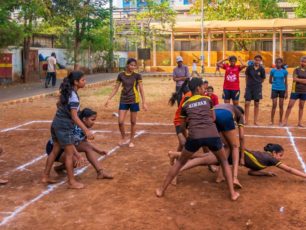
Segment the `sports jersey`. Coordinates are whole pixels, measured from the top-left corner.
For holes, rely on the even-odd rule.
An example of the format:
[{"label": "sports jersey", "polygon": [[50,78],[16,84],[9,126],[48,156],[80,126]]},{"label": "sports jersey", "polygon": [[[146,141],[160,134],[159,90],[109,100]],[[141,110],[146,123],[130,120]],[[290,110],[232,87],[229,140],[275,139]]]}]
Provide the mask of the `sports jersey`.
[{"label": "sports jersey", "polygon": [[278,166],[283,162],[281,162],[272,156],[272,154],[268,152],[264,152],[254,151],[245,150],[244,152],[245,156],[245,166],[250,169],[255,170],[261,170],[266,168],[270,166]]},{"label": "sports jersey", "polygon": [[116,81],[122,84],[122,88],[120,100],[120,103],[126,104],[130,104],[139,103],[140,101],[139,93],[138,88],[139,83],[142,82],[142,78],[140,74],[133,72],[132,74],[128,74],[125,72],[123,72],[119,74]]},{"label": "sports jersey", "polygon": [[191,91],[190,91],[185,94],[184,95],[176,111],[174,119],[174,125],[177,126],[181,125],[181,119],[182,121],[181,114],[182,107],[185,101],[189,99],[192,95]]},{"label": "sports jersey", "polygon": [[224,80],[223,89],[230,90],[240,90],[240,86],[239,77],[240,71],[242,70],[240,65],[230,66],[232,65],[227,64],[223,64],[222,69],[226,70],[225,71],[225,75]]},{"label": "sports jersey", "polygon": [[[306,93],[306,84],[301,83],[297,82],[293,82],[292,87],[292,93]],[[306,81],[306,68],[299,67],[295,69],[293,73],[293,77],[301,79],[305,79]]]}]

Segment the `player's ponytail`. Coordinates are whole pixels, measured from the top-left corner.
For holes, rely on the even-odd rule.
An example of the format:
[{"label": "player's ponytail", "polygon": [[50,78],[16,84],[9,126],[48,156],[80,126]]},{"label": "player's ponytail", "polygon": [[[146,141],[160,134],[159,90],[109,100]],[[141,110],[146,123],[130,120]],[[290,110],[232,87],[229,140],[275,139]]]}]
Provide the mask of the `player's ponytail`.
[{"label": "player's ponytail", "polygon": [[97,115],[97,112],[92,110],[93,109],[88,108],[84,108],[81,112],[80,110],[79,116],[80,120],[83,120],[83,118],[88,118],[94,115]]},{"label": "player's ponytail", "polygon": [[168,103],[171,106],[173,106],[177,100],[179,95],[181,95],[186,87],[190,79],[188,77],[183,83],[179,90],[176,92],[172,93],[172,95],[169,100]]},{"label": "player's ponytail", "polygon": [[275,153],[283,152],[284,150],[282,146],[278,144],[274,144],[270,143],[268,144],[264,147],[264,151],[269,152],[277,152]]},{"label": "player's ponytail", "polygon": [[67,105],[68,103],[69,97],[70,97],[73,90],[75,80],[79,81],[84,75],[83,72],[77,71],[72,71],[68,76],[63,79],[63,81],[60,86],[60,104],[63,105]]}]

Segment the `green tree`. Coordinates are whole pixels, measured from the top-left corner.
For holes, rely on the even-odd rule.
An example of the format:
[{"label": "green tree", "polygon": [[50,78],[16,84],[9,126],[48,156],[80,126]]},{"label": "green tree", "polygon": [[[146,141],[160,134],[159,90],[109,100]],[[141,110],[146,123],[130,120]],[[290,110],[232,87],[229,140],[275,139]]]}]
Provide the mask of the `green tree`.
[{"label": "green tree", "polygon": [[[155,35],[155,41],[164,40],[164,30],[168,28],[172,28],[175,24],[176,18],[176,11],[170,7],[169,1],[165,1],[159,2],[151,0],[146,0],[146,6],[140,11],[135,13],[130,19],[130,24],[128,28],[120,28],[120,30],[131,30],[132,32],[129,37],[129,40],[137,46],[140,42],[143,44],[143,48],[147,48],[152,46],[152,40]],[[151,26],[153,22],[161,24],[161,29],[155,29]]]},{"label": "green tree", "polygon": [[[214,1],[208,0],[204,0],[205,20],[243,20],[258,19],[281,18],[287,16],[277,5],[278,0],[259,0],[255,1],[251,0],[229,0],[225,1],[219,0]],[[191,7],[191,12],[194,13],[199,14],[201,10],[201,0],[196,0],[192,8]]]},{"label": "green tree", "polygon": [[59,23],[66,28],[63,33],[68,33],[68,35],[72,35],[73,43],[73,51],[74,55],[73,59],[74,65],[74,69],[78,69],[79,57],[82,43],[87,44],[91,43],[95,40],[95,36],[91,37],[91,35],[94,35],[97,30],[102,29],[105,25],[105,21],[110,16],[106,8],[105,9],[106,0],[68,0],[64,1],[60,0],[53,0],[53,14],[54,20],[57,25]]},{"label": "green tree", "polygon": [[306,18],[306,1],[304,0],[291,0],[292,3],[296,3],[297,5],[297,7],[295,9],[295,13],[297,17],[302,18]]},{"label": "green tree", "polygon": [[[279,8],[277,4],[278,0],[259,0],[255,1],[251,0],[226,0],[228,1],[218,0],[214,1],[208,0],[204,0],[204,12],[205,20],[241,20],[264,19],[279,18],[286,17],[286,13],[285,13]],[[250,42],[247,38],[254,35],[245,34],[241,34],[228,34],[227,36],[234,39],[234,43],[236,47],[241,50],[248,50],[248,45]],[[199,14],[201,10],[201,0],[196,0],[192,8],[191,9],[191,13]],[[245,39],[240,39],[235,40],[237,37]],[[259,34],[254,36],[260,36]]]},{"label": "green tree", "polygon": [[0,49],[6,47],[10,45],[19,45],[23,37],[22,28],[15,22],[11,20],[11,12],[12,6],[10,2],[4,0],[0,0],[0,35],[1,33],[0,40]]}]

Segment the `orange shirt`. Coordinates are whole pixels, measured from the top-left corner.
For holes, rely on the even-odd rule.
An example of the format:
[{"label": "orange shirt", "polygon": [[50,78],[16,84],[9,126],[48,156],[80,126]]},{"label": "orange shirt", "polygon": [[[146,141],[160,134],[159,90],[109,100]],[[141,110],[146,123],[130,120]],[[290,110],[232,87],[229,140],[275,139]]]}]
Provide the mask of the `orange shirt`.
[{"label": "orange shirt", "polygon": [[174,119],[174,125],[176,126],[180,126],[181,124],[181,114],[182,106],[186,100],[188,100],[192,95],[191,91],[190,91],[185,94],[184,95],[176,111]]}]

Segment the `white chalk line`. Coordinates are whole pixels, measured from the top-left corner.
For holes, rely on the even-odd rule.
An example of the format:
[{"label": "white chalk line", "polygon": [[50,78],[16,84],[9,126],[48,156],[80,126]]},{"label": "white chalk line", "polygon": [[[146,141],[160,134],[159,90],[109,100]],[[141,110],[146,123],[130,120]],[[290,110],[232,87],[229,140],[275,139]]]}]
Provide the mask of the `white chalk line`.
[{"label": "white chalk line", "polygon": [[[49,120],[32,120],[34,121],[27,122],[23,124],[10,128],[8,128],[0,130],[0,132],[6,132],[16,130],[23,130],[18,128],[25,126],[36,123],[50,123],[53,121]],[[245,126],[245,128],[265,129],[281,129],[286,130],[289,128],[293,128],[301,130],[305,130],[306,128],[306,127],[288,126],[289,127],[271,126],[266,126],[263,125],[259,126]],[[137,125],[150,126],[173,126],[173,124],[172,123],[168,123],[150,122],[138,122]],[[95,122],[96,124],[105,125],[118,125],[118,123],[116,122]],[[41,131],[45,130],[47,129],[38,129],[36,130]],[[128,123],[127,121],[127,125],[131,125]]]},{"label": "white chalk line", "polygon": [[288,134],[289,140],[290,138],[291,145],[292,145],[298,159],[299,160],[304,171],[306,174],[306,165],[296,145],[295,141],[295,137],[294,137],[288,127],[286,130]]},{"label": "white chalk line", "polygon": [[15,130],[24,126],[31,125],[29,124],[35,123],[35,121],[32,121],[28,122],[18,125],[14,127],[2,129],[0,132],[2,133],[11,131]]},{"label": "white chalk line", "polygon": [[[59,187],[60,185],[64,184],[66,180],[61,181],[53,185],[49,185],[47,189],[29,201],[18,207],[9,215],[3,218],[1,222],[0,221],[0,226],[6,225],[6,224],[12,220],[25,209],[32,204],[39,200],[45,196],[49,194]],[[104,160],[107,155],[108,156],[110,156],[114,154],[120,147],[121,146],[116,146],[108,152],[106,156],[105,156],[102,156],[98,158],[98,161]],[[79,175],[83,173],[88,169],[89,165],[86,166],[76,171],[75,175]],[[133,137],[136,138],[140,136],[146,132],[142,130],[143,131],[140,131]]]}]

